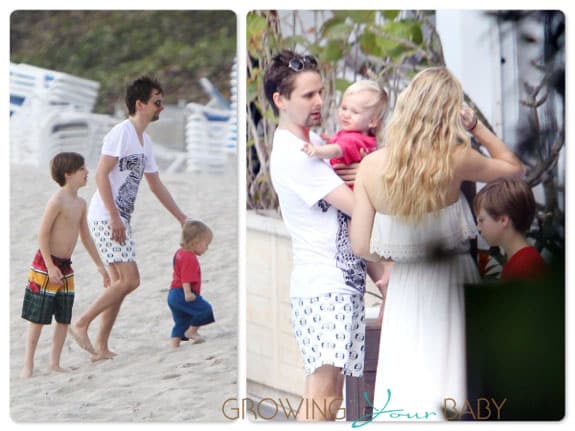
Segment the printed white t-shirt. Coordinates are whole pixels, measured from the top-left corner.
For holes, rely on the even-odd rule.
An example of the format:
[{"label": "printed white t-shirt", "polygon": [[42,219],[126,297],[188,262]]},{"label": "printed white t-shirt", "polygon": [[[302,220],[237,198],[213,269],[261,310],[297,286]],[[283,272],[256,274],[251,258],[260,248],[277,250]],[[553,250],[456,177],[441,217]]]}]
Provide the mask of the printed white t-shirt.
[{"label": "printed white t-shirt", "polygon": [[[158,171],[152,150],[152,141],[146,133],[142,134],[144,145],[140,144],[135,127],[130,120],[126,119],[117,125],[104,137],[101,154],[119,158],[109,175],[114,201],[123,220],[129,222],[133,212],[139,186],[144,173],[152,173]],[[99,190],[96,190],[91,200],[88,212],[88,219],[92,221],[99,220],[110,220],[110,215],[102,200]]]},{"label": "printed white t-shirt", "polygon": [[[278,195],[283,220],[291,236],[293,255],[293,268],[291,280],[290,297],[311,297],[331,293],[363,294],[365,289],[366,262],[352,253],[347,222],[348,217],[324,200],[325,196],[344,183],[335,173],[327,162],[320,159],[308,156],[301,150],[305,142],[286,130],[277,128],[274,135],[270,166],[272,183]],[[322,140],[317,136],[312,134],[309,139],[315,144]]]}]

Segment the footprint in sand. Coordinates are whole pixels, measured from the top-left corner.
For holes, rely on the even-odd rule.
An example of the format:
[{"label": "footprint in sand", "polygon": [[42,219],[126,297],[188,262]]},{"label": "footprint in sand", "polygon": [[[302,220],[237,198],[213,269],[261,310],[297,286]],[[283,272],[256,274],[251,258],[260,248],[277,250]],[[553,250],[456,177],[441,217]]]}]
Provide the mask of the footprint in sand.
[{"label": "footprint in sand", "polygon": [[162,376],[162,380],[167,380],[179,378],[181,376],[178,374],[169,374],[171,375],[167,375],[163,377]]}]

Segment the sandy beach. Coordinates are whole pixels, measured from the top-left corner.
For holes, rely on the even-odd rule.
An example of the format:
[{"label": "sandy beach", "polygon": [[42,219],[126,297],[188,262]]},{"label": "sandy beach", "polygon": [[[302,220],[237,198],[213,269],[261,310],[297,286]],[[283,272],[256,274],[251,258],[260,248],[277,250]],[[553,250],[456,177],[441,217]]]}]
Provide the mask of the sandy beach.
[{"label": "sandy beach", "polygon": [[[45,327],[39,342],[35,360],[35,376],[29,379],[20,378],[28,322],[20,317],[25,284],[29,267],[38,245],[37,234],[45,203],[58,186],[50,177],[47,167],[11,166],[10,208],[10,412],[13,420],[19,422],[120,422],[225,421],[220,408],[225,399],[237,396],[237,334],[238,297],[237,246],[237,179],[235,165],[225,174],[160,173],[162,179],[182,209],[190,216],[208,223],[214,233],[214,239],[207,253],[200,258],[203,278],[202,295],[213,305],[216,322],[199,331],[208,340],[202,344],[183,343],[179,349],[170,348],[171,314],[166,301],[172,270],[172,257],[179,245],[180,226],[153,196],[143,179],[132,221],[142,285],[124,302],[111,337],[111,349],[119,354],[112,360],[91,363],[88,353],[78,347],[71,337],[67,338],[62,355],[61,366],[72,369],[69,373],[48,373],[48,361],[53,327]],[[76,291],[74,314],[79,315],[103,288],[101,278],[79,240],[72,258],[75,274]],[[87,187],[80,189],[80,194],[88,203],[95,189],[94,169],[90,169]],[[90,327],[90,336],[94,340],[99,320]]]}]

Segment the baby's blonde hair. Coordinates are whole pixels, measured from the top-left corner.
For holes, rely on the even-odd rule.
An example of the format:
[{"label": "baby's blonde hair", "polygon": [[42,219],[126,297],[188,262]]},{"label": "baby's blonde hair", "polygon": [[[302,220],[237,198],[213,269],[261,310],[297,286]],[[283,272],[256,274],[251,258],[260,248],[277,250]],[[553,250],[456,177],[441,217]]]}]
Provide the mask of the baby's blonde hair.
[{"label": "baby's blonde hair", "polygon": [[386,149],[386,156],[382,166],[382,186],[379,198],[384,199],[390,213],[418,221],[425,213],[435,211],[445,206],[448,187],[454,175],[452,155],[458,145],[470,146],[470,142],[461,119],[461,109],[463,102],[463,94],[460,82],[444,67],[431,67],[417,74],[405,90],[400,94],[389,122],[385,130],[384,145]]},{"label": "baby's blonde hair", "polygon": [[184,224],[182,228],[182,232],[180,244],[181,247],[185,247],[189,246],[191,242],[208,234],[213,236],[211,229],[207,225],[202,222],[198,220],[187,220]]},{"label": "baby's blonde hair", "polygon": [[374,116],[377,122],[376,127],[369,132],[378,139],[383,129],[383,120],[387,111],[388,105],[388,94],[375,80],[358,80],[349,86],[344,92],[342,98],[348,95],[356,94],[362,92],[367,92],[372,94],[373,96],[370,103],[365,106],[370,109],[374,109]]}]

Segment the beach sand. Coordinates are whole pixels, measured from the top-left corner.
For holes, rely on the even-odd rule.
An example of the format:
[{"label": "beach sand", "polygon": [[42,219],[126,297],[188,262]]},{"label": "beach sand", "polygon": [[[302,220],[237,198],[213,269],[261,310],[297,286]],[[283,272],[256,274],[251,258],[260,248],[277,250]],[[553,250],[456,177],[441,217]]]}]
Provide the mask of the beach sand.
[{"label": "beach sand", "polygon": [[[43,210],[48,198],[59,186],[50,178],[48,168],[11,165],[10,208],[10,412],[13,420],[19,422],[111,421],[116,422],[226,421],[220,408],[226,399],[237,396],[238,358],[237,354],[238,272],[237,178],[235,165],[230,164],[231,169],[225,174],[160,173],[161,178],[180,206],[190,217],[206,222],[214,232],[214,239],[207,253],[200,258],[203,278],[201,295],[213,305],[216,322],[199,330],[207,341],[202,344],[183,343],[179,349],[170,348],[171,315],[166,300],[172,273],[172,257],[179,245],[180,226],[153,196],[143,179],[132,221],[141,278],[140,287],[125,299],[111,337],[110,348],[119,355],[112,360],[90,363],[89,354],[77,346],[71,337],[67,338],[62,355],[61,366],[73,369],[69,374],[48,372],[52,327],[44,327],[35,356],[35,376],[29,379],[20,378],[28,322],[20,317],[25,284],[29,267],[38,247],[37,234]],[[95,298],[102,288],[102,280],[82,244],[79,240],[72,258],[75,274],[76,295],[73,315],[78,316]],[[79,193],[88,203],[95,189],[94,172],[92,168],[86,185]],[[99,319],[90,328],[90,337],[94,341]]]}]

